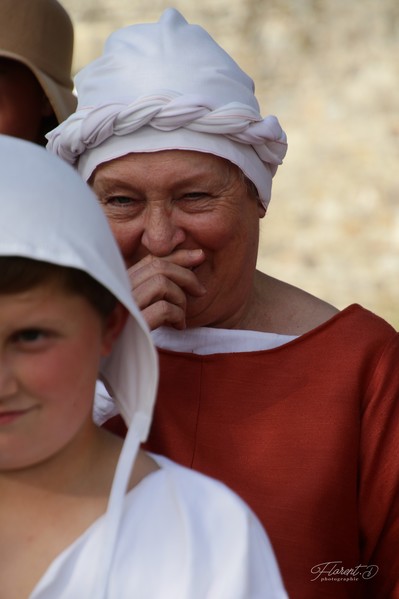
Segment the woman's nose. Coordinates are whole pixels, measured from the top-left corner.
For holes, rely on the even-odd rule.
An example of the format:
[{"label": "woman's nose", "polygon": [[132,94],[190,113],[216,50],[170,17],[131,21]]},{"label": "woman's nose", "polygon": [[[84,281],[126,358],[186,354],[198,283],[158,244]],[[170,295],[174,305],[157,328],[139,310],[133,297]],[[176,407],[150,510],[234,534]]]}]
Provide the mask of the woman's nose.
[{"label": "woman's nose", "polygon": [[150,254],[161,257],[166,256],[173,252],[184,240],[186,236],[184,230],[177,224],[172,211],[169,211],[162,207],[148,208],[146,216],[144,230],[142,236],[142,243],[146,248]]}]

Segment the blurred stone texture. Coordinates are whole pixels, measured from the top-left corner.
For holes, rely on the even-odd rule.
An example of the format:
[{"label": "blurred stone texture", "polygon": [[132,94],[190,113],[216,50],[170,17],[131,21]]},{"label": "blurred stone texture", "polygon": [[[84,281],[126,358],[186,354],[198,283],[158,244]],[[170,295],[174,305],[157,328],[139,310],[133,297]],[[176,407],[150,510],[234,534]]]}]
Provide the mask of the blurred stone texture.
[{"label": "blurred stone texture", "polygon": [[[399,65],[399,2],[394,0],[213,0],[179,0],[174,4],[189,21],[202,24],[254,79],[263,114],[276,114],[288,136],[289,148],[285,162],[275,177],[273,198],[267,215],[263,222],[259,266],[262,270],[304,288],[341,308],[355,301],[376,312],[399,328]],[[163,0],[140,2],[136,0],[60,0],[70,13],[76,27],[75,71],[98,55],[108,34],[117,27],[131,23],[154,21],[169,4]]]}]

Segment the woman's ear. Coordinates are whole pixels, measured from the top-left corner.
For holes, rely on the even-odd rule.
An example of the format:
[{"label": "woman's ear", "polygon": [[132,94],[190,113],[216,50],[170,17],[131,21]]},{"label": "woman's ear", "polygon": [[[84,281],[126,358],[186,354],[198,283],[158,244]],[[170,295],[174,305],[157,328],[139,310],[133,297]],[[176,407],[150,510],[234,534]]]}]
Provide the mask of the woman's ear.
[{"label": "woman's ear", "polygon": [[116,341],[121,333],[124,327],[129,314],[126,308],[122,304],[118,302],[110,314],[105,319],[104,324],[102,348],[102,356],[106,356],[110,354]]}]

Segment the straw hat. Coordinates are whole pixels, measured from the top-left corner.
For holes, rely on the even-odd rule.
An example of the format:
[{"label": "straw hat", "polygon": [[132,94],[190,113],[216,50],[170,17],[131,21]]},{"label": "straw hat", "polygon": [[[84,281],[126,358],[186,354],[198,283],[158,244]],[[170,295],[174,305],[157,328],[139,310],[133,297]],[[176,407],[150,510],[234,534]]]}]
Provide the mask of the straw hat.
[{"label": "straw hat", "polygon": [[73,86],[71,75],[74,35],[72,22],[66,10],[55,0],[0,0],[0,57],[13,59],[27,66],[35,76],[43,89],[53,108],[58,121],[61,122],[74,112],[76,105],[76,99],[72,92]]}]

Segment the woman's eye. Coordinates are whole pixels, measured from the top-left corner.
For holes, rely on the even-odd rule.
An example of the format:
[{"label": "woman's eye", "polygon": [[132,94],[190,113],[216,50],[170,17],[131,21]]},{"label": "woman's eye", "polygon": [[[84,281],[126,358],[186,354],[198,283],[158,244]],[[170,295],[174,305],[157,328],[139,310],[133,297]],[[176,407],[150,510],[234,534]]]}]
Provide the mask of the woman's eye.
[{"label": "woman's eye", "polygon": [[206,197],[208,195],[204,192],[189,192],[191,193],[186,193],[183,197],[183,199],[187,199],[191,200],[202,199]]},{"label": "woman's eye", "polygon": [[130,205],[135,201],[131,198],[124,196],[114,196],[109,198],[108,198],[106,203],[109,205],[119,206]]}]

